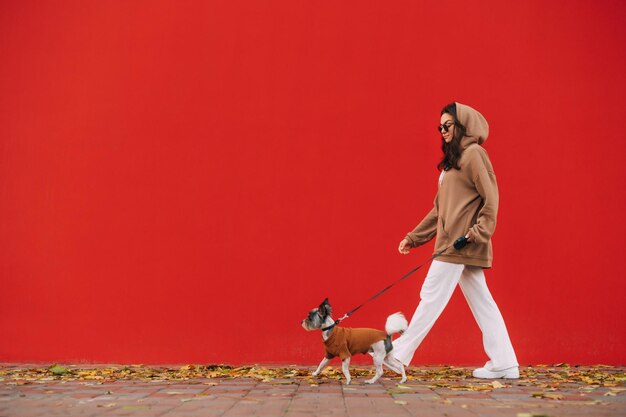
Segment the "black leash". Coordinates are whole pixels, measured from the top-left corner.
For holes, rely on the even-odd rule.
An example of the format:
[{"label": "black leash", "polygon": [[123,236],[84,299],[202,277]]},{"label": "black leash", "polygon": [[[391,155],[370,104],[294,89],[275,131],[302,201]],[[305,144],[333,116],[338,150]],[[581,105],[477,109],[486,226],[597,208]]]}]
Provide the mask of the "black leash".
[{"label": "black leash", "polygon": [[348,312],[342,317],[336,321],[333,325],[320,329],[323,331],[329,330],[333,328],[339,324],[339,323],[347,318],[366,304],[371,301],[378,297],[391,288],[403,280],[407,278],[415,272],[436,258],[441,255],[453,246],[458,250],[462,249],[468,243],[467,238],[464,236],[459,238],[452,244],[445,248],[441,251],[435,254],[425,262],[413,269],[391,284],[377,293],[369,299],[357,307],[353,309]]}]

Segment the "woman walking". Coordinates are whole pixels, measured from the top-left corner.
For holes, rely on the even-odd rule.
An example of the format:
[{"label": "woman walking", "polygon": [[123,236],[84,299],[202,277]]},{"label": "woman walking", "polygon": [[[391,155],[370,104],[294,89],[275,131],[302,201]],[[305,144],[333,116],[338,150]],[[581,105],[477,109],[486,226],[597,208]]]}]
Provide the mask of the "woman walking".
[{"label": "woman walking", "polygon": [[394,342],[393,355],[407,367],[410,363],[416,350],[447,304],[458,283],[482,332],[484,349],[490,360],[483,367],[473,371],[473,376],[479,378],[519,378],[518,363],[503,318],[487,286],[483,269],[492,266],[492,250],[491,237],[495,229],[498,205],[498,189],[493,168],[486,151],[481,145],[488,137],[489,126],[485,118],[477,111],[466,105],[456,102],[448,105],[442,110],[439,128],[442,139],[443,158],[437,167],[441,171],[438,190],[433,208],[419,224],[400,242],[399,252],[407,255],[410,249],[422,245],[436,237],[435,253],[441,252],[461,236],[465,236],[469,243],[460,250],[448,249],[433,261],[420,291],[420,301],[406,332]]}]

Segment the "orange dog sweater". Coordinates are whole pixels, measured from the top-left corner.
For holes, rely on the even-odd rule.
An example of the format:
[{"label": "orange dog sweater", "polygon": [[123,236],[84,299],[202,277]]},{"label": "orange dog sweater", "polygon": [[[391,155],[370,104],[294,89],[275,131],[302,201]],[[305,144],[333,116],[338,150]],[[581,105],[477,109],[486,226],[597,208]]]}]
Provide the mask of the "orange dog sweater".
[{"label": "orange dog sweater", "polygon": [[371,349],[371,345],[379,341],[385,341],[388,337],[384,331],[366,328],[350,328],[334,327],[328,339],[324,342],[326,349],[326,357],[329,359],[339,356],[343,360],[357,353],[366,354]]}]

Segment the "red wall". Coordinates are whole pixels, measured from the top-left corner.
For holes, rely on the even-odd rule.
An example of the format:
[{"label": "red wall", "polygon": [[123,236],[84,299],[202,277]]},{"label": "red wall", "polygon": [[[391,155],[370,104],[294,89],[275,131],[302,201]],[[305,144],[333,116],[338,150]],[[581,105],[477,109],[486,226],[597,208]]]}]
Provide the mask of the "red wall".
[{"label": "red wall", "polygon": [[[436,128],[441,107],[454,99],[478,108],[491,123],[491,135],[486,144],[500,183],[501,203],[494,243],[494,268],[487,272],[488,282],[506,320],[520,363],[626,363],[626,281],[622,267],[626,204],[624,189],[626,138],[622,125],[626,108],[625,5],[620,1],[365,1],[131,2],[123,1],[0,2],[0,361],[68,361],[144,363],[317,363],[323,352],[319,333],[306,333],[299,325],[306,312],[328,295],[338,317],[430,256],[432,243],[404,257],[397,253],[398,242],[430,209],[436,188],[440,144]],[[459,290],[415,356],[414,363],[483,364],[481,334]],[[401,309],[409,318],[416,307],[424,270],[353,315],[344,325],[382,327],[387,315]]]}]

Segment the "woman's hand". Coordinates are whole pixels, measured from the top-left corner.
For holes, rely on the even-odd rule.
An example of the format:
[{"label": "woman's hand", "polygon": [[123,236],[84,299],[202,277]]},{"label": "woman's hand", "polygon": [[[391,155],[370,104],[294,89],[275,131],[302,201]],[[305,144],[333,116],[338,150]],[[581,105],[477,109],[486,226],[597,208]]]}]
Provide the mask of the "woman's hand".
[{"label": "woman's hand", "polygon": [[398,249],[401,254],[405,255],[409,253],[411,246],[411,244],[409,240],[405,238],[400,242],[399,247]]}]

